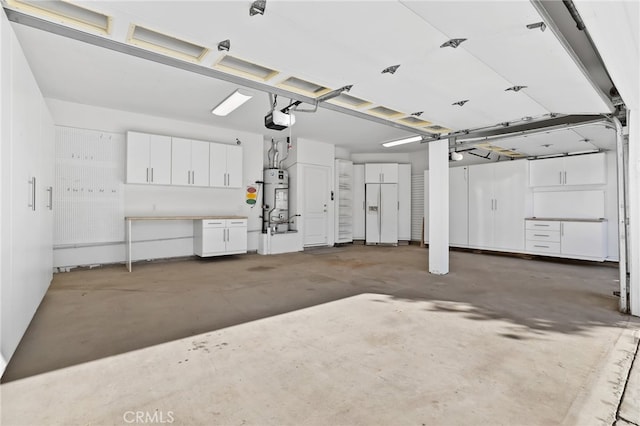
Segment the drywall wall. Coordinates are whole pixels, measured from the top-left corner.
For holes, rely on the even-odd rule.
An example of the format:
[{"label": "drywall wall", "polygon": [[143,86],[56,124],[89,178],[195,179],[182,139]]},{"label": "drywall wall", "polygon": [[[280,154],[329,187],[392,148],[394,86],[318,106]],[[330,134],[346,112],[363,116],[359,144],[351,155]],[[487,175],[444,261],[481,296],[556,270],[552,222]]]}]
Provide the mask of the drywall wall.
[{"label": "drywall wall", "polygon": [[39,88],[13,31],[4,13],[0,13],[0,94],[1,178],[2,202],[0,209],[1,239],[0,272],[1,276],[0,295],[0,375],[17,347],[50,284],[52,276],[52,227],[53,213],[50,208],[48,187],[53,184],[53,123]]},{"label": "drywall wall", "polygon": [[[124,216],[205,215],[230,214],[247,216],[249,220],[248,250],[257,250],[260,228],[259,207],[251,207],[245,203],[245,186],[262,179],[263,157],[263,135],[220,128],[162,117],[85,105],[54,99],[46,99],[56,125],[124,134],[129,130],[223,143],[234,144],[239,140],[243,149],[243,187],[238,189],[202,188],[124,184]],[[188,221],[165,221],[152,223],[134,223],[132,232],[134,240],[144,240],[133,247],[133,260],[150,259],[192,255],[192,223]],[[54,251],[54,266],[63,267],[121,262],[125,259],[124,234],[120,241],[98,246],[56,247]]]}]

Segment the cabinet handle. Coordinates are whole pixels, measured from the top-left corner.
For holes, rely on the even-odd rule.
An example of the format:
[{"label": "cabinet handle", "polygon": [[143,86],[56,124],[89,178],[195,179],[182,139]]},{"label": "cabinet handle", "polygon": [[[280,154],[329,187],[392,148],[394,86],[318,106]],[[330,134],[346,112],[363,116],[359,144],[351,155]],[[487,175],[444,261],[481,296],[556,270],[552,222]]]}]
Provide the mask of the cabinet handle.
[{"label": "cabinet handle", "polygon": [[495,203],[495,209],[497,212],[498,208],[498,200],[496,199],[494,199]]},{"label": "cabinet handle", "polygon": [[36,178],[35,176],[27,182],[31,185],[31,203],[27,205],[34,211],[36,210]]},{"label": "cabinet handle", "polygon": [[545,248],[549,248],[549,246],[539,245],[534,245],[534,247]]},{"label": "cabinet handle", "polygon": [[195,171],[190,172],[192,173],[192,184],[195,184]]},{"label": "cabinet handle", "polygon": [[149,179],[149,168],[147,168],[146,171],[146,182],[147,182],[151,181]]},{"label": "cabinet handle", "polygon": [[53,204],[53,188],[54,187],[50,186],[46,189],[49,193],[49,203],[46,207],[50,210],[52,210]]},{"label": "cabinet handle", "polygon": [[564,171],[564,183],[566,186],[567,182],[567,173],[568,172]]},{"label": "cabinet handle", "polygon": [[548,227],[551,225],[545,224],[534,224],[534,226],[539,227]]},{"label": "cabinet handle", "polygon": [[559,174],[559,183],[562,184],[563,182],[562,175],[562,171],[560,171]]},{"label": "cabinet handle", "polygon": [[154,172],[153,174],[154,169],[152,166],[151,171],[151,182],[155,181],[154,180]]},{"label": "cabinet handle", "polygon": [[547,234],[534,234],[534,236],[541,237],[549,237],[549,235]]}]

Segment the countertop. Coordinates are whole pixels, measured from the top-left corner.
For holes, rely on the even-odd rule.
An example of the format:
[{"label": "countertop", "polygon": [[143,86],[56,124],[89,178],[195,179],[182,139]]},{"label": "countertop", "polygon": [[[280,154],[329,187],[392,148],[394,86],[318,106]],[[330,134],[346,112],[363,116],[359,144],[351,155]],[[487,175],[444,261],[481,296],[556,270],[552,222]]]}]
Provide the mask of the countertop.
[{"label": "countertop", "polygon": [[603,218],[594,219],[576,218],[554,218],[532,217],[527,217],[529,218],[525,218],[525,220],[538,221],[555,221],[578,222],[604,222],[607,220]]},{"label": "countertop", "polygon": [[247,219],[247,216],[126,216],[125,219],[126,221],[147,220],[212,220],[235,219]]}]

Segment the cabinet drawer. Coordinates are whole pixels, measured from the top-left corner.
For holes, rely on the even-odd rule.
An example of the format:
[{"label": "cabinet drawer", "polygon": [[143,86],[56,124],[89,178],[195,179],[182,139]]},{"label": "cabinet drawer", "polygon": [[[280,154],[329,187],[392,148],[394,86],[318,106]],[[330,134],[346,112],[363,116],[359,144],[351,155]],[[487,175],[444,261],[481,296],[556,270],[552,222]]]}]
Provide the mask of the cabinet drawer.
[{"label": "cabinet drawer", "polygon": [[203,228],[210,228],[225,227],[226,225],[226,220],[222,220],[218,219],[216,220],[202,220],[202,224]]},{"label": "cabinet drawer", "polygon": [[535,241],[539,241],[560,242],[560,231],[549,231],[541,229],[526,229],[526,240]]},{"label": "cabinet drawer", "polygon": [[525,221],[526,229],[531,230],[559,231],[560,231],[560,221],[551,221],[529,220]]},{"label": "cabinet drawer", "polygon": [[247,227],[247,220],[245,219],[227,219],[226,222],[227,227]]},{"label": "cabinet drawer", "polygon": [[560,254],[560,242],[538,241],[534,241],[526,240],[526,249],[528,252],[539,253]]}]

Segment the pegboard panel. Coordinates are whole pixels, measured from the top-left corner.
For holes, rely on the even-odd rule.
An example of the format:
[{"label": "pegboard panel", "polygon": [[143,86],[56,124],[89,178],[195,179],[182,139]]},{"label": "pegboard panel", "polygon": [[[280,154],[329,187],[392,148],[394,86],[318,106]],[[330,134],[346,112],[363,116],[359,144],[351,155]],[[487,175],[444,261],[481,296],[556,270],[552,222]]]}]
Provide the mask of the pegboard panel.
[{"label": "pegboard panel", "polygon": [[101,243],[124,241],[124,194],[125,135],[98,131],[56,126],[55,152],[56,150],[54,201],[54,246],[65,245]]}]

